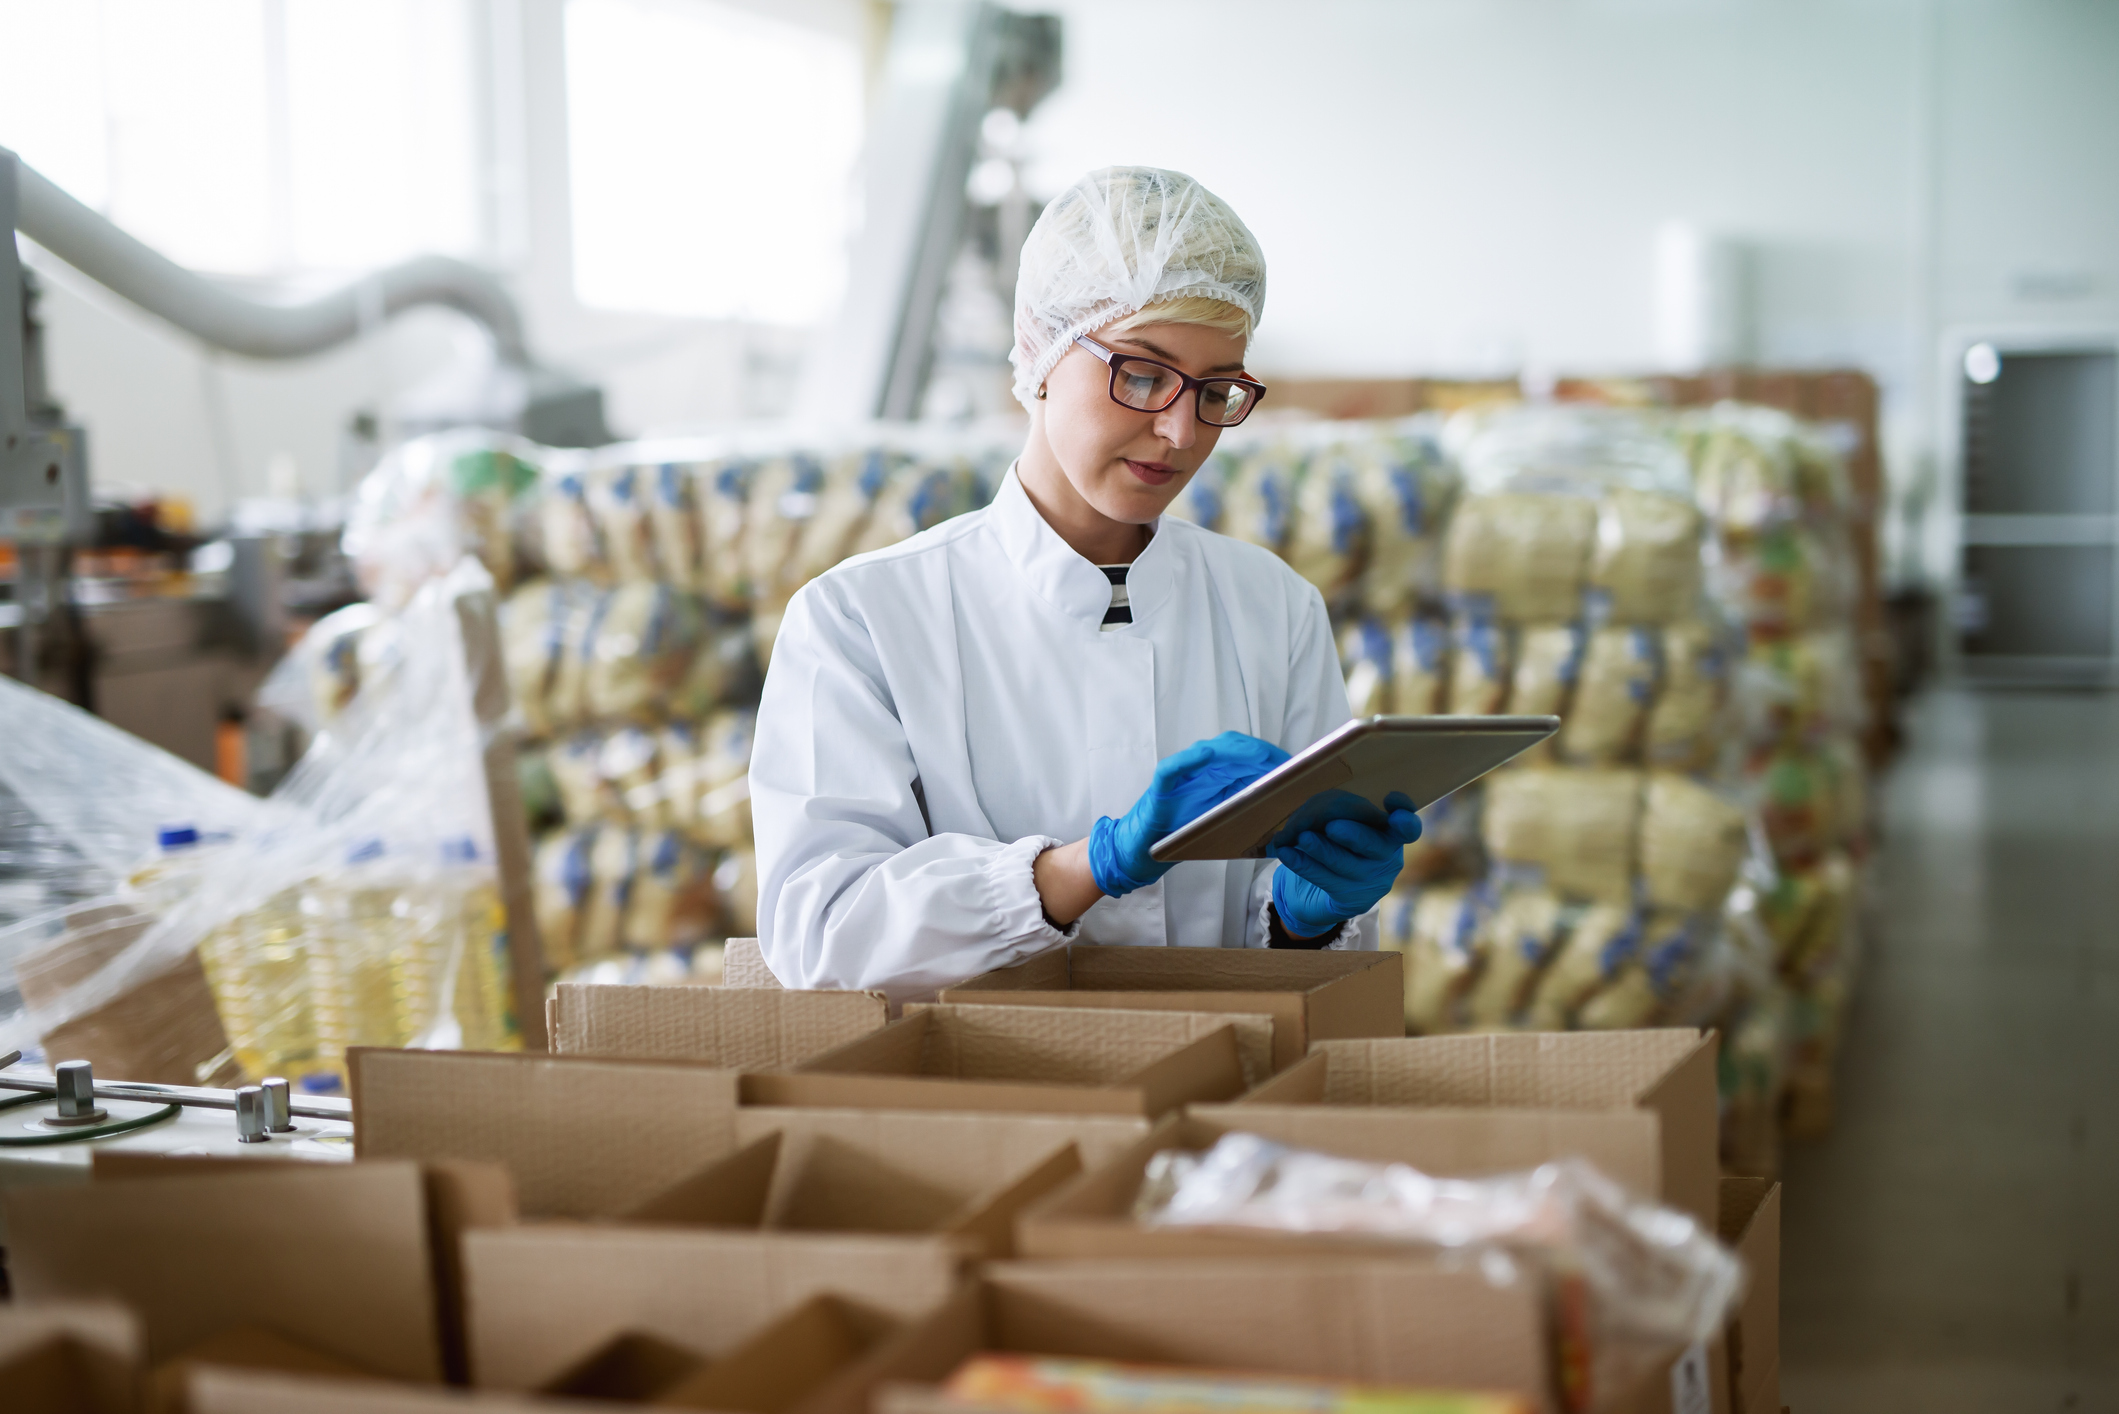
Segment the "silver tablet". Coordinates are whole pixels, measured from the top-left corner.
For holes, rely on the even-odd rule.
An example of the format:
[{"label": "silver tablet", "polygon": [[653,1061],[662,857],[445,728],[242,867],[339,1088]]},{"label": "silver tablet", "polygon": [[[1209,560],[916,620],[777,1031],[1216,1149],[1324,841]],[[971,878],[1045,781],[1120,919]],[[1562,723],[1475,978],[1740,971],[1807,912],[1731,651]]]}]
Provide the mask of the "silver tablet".
[{"label": "silver tablet", "polygon": [[1386,798],[1400,792],[1421,807],[1432,804],[1552,735],[1561,725],[1556,716],[1376,716],[1348,722],[1227,800],[1152,845],[1150,854],[1161,862],[1265,857],[1269,849],[1330,818],[1358,818],[1380,827],[1387,824]]}]

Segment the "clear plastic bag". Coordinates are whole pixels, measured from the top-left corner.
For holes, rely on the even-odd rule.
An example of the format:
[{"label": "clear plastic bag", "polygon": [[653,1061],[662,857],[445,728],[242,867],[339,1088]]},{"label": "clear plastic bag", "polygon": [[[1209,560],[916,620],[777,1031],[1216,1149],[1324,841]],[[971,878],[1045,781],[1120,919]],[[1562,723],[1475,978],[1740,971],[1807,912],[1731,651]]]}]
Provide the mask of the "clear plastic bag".
[{"label": "clear plastic bag", "polygon": [[1636,1198],[1581,1159],[1561,1159],[1531,1170],[1475,1179],[1434,1177],[1404,1164],[1366,1162],[1286,1147],[1251,1133],[1227,1133],[1205,1154],[1168,1149],[1152,1157],[1136,1202],[1136,1217],[1144,1226],[1245,1228],[1401,1243],[1461,1262],[1493,1283],[1541,1282],[1552,1305],[1556,1338],[1566,1356],[1586,1357],[1586,1387],[1563,1380],[1562,1399],[1569,1409],[1589,1409],[1618,1396],[1687,1346],[1711,1340],[1721,1331],[1744,1289],[1743,1262],[1686,1214]]},{"label": "clear plastic bag", "polygon": [[417,438],[393,450],[360,484],[349,511],[343,544],[369,597],[386,609],[403,605],[420,586],[450,574],[462,555],[476,555],[500,592],[505,593],[524,569],[530,517],[542,465],[553,453],[522,440],[478,428]]},{"label": "clear plastic bag", "polygon": [[189,1055],[194,1073],[154,1076],[192,1083],[228,1072],[286,1075],[313,1091],[338,1088],[346,1045],[508,1045],[513,1034],[505,924],[499,907],[480,725],[473,712],[458,600],[492,590],[480,564],[467,559],[446,577],[420,587],[393,621],[398,645],[389,671],[363,687],[265,802],[238,793],[99,722],[68,722],[34,699],[9,707],[52,718],[58,729],[0,745],[0,775],[15,796],[44,813],[107,887],[91,910],[24,920],[0,939],[0,956],[13,966],[20,997],[0,1019],[0,1036],[21,1045],[158,992],[180,993],[165,980],[197,954],[230,1055]]}]

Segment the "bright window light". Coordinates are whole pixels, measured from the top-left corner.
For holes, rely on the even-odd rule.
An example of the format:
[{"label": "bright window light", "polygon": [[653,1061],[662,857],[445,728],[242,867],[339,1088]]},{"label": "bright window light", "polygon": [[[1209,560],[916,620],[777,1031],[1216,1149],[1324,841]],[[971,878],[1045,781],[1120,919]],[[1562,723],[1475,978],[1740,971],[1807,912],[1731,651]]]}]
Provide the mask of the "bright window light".
[{"label": "bright window light", "polygon": [[353,273],[427,251],[475,252],[478,196],[466,0],[63,0],[0,0],[0,52],[15,61],[0,88],[0,142],[68,191],[182,265],[227,274]]},{"label": "bright window light", "polygon": [[835,305],[845,280],[852,174],[862,134],[861,60],[854,43],[709,0],[568,0],[566,27],[575,285],[580,300],[591,307],[788,324],[816,323]]}]

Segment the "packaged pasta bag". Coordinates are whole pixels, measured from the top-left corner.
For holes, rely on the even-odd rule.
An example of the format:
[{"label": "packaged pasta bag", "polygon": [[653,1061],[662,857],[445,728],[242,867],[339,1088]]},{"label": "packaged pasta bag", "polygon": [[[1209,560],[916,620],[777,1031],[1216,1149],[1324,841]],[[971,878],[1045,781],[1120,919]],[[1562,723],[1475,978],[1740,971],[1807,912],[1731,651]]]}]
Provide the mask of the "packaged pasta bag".
[{"label": "packaged pasta bag", "polygon": [[1353,490],[1367,517],[1369,542],[1367,558],[1360,580],[1360,599],[1372,611],[1392,619],[1440,591],[1440,535],[1454,497],[1455,480],[1430,436],[1408,430],[1400,435],[1380,438],[1349,448],[1354,468]]},{"label": "packaged pasta bag", "polygon": [[1450,639],[1447,625],[1439,620],[1414,616],[1403,620],[1390,630],[1390,656],[1388,712],[1401,715],[1430,715],[1442,712],[1446,705]]},{"label": "packaged pasta bag", "polygon": [[713,875],[707,854],[676,831],[652,831],[641,836],[620,935],[624,948],[634,951],[661,951],[703,940],[714,917]]},{"label": "packaged pasta bag", "polygon": [[1487,871],[1481,831],[1483,792],[1476,782],[1418,810],[1423,823],[1420,839],[1405,847],[1401,879],[1409,885],[1449,879],[1477,878]]},{"label": "packaged pasta bag", "polygon": [[1284,552],[1291,567],[1319,590],[1328,603],[1339,601],[1353,586],[1364,562],[1368,537],[1367,515],[1355,491],[1355,470],[1350,460],[1331,448],[1310,457],[1295,487],[1294,510]]},{"label": "packaged pasta bag", "polygon": [[1355,717],[1366,717],[1389,711],[1391,698],[1392,645],[1390,635],[1378,619],[1367,617],[1350,622],[1340,635],[1340,652],[1351,710]]},{"label": "packaged pasta bag", "polygon": [[548,969],[567,971],[581,959],[581,923],[592,891],[591,855],[598,833],[596,826],[560,831],[547,835],[537,843],[533,865],[533,906]]},{"label": "packaged pasta bag", "polygon": [[1639,755],[1642,733],[1661,673],[1661,637],[1650,625],[1606,626],[1590,633],[1570,710],[1558,736],[1558,752],[1571,761],[1603,764],[1634,759]]},{"label": "packaged pasta bag", "polygon": [[[1565,712],[1579,672],[1584,642],[1581,627],[1571,624],[1525,626],[1517,633],[1517,648],[1506,710],[1513,715],[1559,715]],[[1537,754],[1544,754],[1542,742]]]},{"label": "packaged pasta bag", "polygon": [[1653,771],[1648,774],[1640,832],[1640,866],[1644,894],[1649,907],[1683,913],[1721,912],[1749,850],[1748,824],[1742,809],[1705,787],[1675,772]]},{"label": "packaged pasta bag", "polygon": [[956,494],[955,478],[949,466],[907,458],[889,463],[886,478],[876,493],[867,521],[853,545],[852,553],[863,553],[896,544],[939,523],[951,514]]},{"label": "packaged pasta bag", "polygon": [[538,503],[539,541],[543,562],[554,575],[607,581],[610,569],[602,542],[600,527],[589,501],[589,471],[576,467],[550,478]]},{"label": "packaged pasta bag", "polygon": [[1497,1029],[1509,1025],[1526,1004],[1530,988],[1554,952],[1561,937],[1562,904],[1550,891],[1534,887],[1503,886],[1499,904],[1479,927],[1476,947],[1484,957],[1466,1002],[1467,1023],[1474,1029]]},{"label": "packaged pasta bag", "polygon": [[463,547],[476,555],[494,580],[496,592],[506,594],[517,581],[520,557],[517,549],[519,509],[536,484],[540,472],[525,456],[527,444],[468,446],[448,459],[448,478]]},{"label": "packaged pasta bag", "polygon": [[657,755],[659,762],[659,775],[655,783],[655,790],[666,826],[690,831],[697,819],[700,794],[699,734],[689,723],[671,720],[658,729]]},{"label": "packaged pasta bag", "polygon": [[555,744],[547,752],[547,762],[558,797],[560,809],[568,823],[575,826],[586,826],[606,817],[606,803],[601,786],[600,766],[603,741],[602,733],[584,729]]},{"label": "packaged pasta bag", "polygon": [[590,881],[588,893],[580,912],[576,942],[576,967],[615,955],[622,950],[624,925],[641,856],[641,835],[635,828],[607,825],[598,829],[588,852]]},{"label": "packaged pasta bag", "polygon": [[1227,485],[1224,498],[1223,534],[1282,553],[1287,542],[1294,512],[1294,492],[1301,465],[1299,454],[1288,446],[1275,445],[1258,448],[1242,458]]},{"label": "packaged pasta bag", "polygon": [[755,937],[757,933],[758,885],[755,852],[747,845],[725,851],[715,866],[712,878],[719,905],[721,921],[728,937]]},{"label": "packaged pasta bag", "polygon": [[760,467],[752,486],[741,554],[754,608],[768,613],[783,611],[794,590],[795,551],[809,522],[817,515],[824,486],[824,469],[819,461],[804,452],[769,459]]},{"label": "packaged pasta bag", "polygon": [[1226,490],[1236,458],[1227,450],[1219,447],[1202,465],[1167,509],[1166,514],[1218,532],[1224,529]]},{"label": "packaged pasta bag", "polygon": [[1461,618],[1454,625],[1448,675],[1448,713],[1456,715],[1486,715],[1500,713],[1506,701],[1512,673],[1509,636],[1506,629],[1489,619]]},{"label": "packaged pasta bag", "polygon": [[[755,647],[756,622],[750,619],[720,618],[707,613],[702,641],[681,684],[668,701],[669,715],[695,720],[728,703],[755,699],[761,684],[761,666]],[[780,616],[772,616],[776,625]]]},{"label": "packaged pasta bag", "polygon": [[650,477],[645,470],[628,465],[597,467],[585,477],[585,498],[610,575],[621,582],[655,579],[657,569],[650,508],[652,496]]},{"label": "packaged pasta bag", "polygon": [[755,712],[749,709],[729,709],[714,714],[701,727],[696,773],[698,784],[698,813],[691,828],[695,839],[704,845],[728,848],[748,845],[752,839],[747,775],[755,726]]},{"label": "packaged pasta bag", "polygon": [[1494,859],[1542,871],[1544,886],[1568,899],[1630,905],[1634,896],[1635,853],[1643,782],[1638,770],[1559,767],[1527,767],[1497,771],[1485,779],[1484,834],[1487,851]]},{"label": "packaged pasta bag", "polygon": [[704,590],[702,520],[696,498],[697,468],[684,463],[665,462],[638,469],[648,486],[648,519],[655,560],[662,579],[683,591]]},{"label": "packaged pasta bag", "polygon": [[499,620],[504,666],[515,705],[521,713],[526,731],[533,737],[549,736],[557,726],[577,719],[578,701],[569,700],[561,681],[571,645],[585,621],[585,611],[594,597],[577,583],[534,578],[520,586],[501,606]]},{"label": "packaged pasta bag", "polygon": [[1491,615],[1510,622],[1560,622],[1578,618],[1596,525],[1596,502],[1585,495],[1499,492],[1464,496],[1452,518],[1444,549],[1443,579],[1453,603],[1476,616]]},{"label": "packaged pasta bag", "polygon": [[1834,808],[1837,802],[1832,763],[1825,755],[1802,743],[1783,743],[1751,761],[1746,769],[1759,802],[1759,815],[1776,863],[1784,868],[1807,866],[1820,857],[1835,839]]},{"label": "packaged pasta bag", "polygon": [[1595,904],[1571,913],[1562,943],[1535,982],[1525,1020],[1530,1029],[1547,1031],[1568,1029],[1579,1005],[1631,962],[1639,948],[1643,932],[1642,919],[1629,904]]},{"label": "packaged pasta bag", "polygon": [[853,554],[880,493],[896,469],[901,457],[877,447],[832,458],[824,466],[814,512],[802,525],[788,573],[789,594]]},{"label": "packaged pasta bag", "polygon": [[1662,912],[1650,912],[1638,952],[1576,1009],[1575,1024],[1583,1029],[1624,1030],[1645,1027],[1661,1017],[1671,999],[1683,988],[1714,938],[1713,919]]},{"label": "packaged pasta bag", "polygon": [[693,493],[700,519],[700,541],[704,584],[709,598],[719,607],[733,611],[749,607],[751,586],[744,550],[750,513],[750,492],[758,468],[746,458],[731,456],[696,466],[693,477]]},{"label": "packaged pasta bag", "polygon": [[703,636],[704,622],[696,601],[656,582],[630,582],[604,594],[582,636],[578,651],[585,665],[585,698],[590,714],[598,718],[655,717],[685,679]]},{"label": "packaged pasta bag", "polygon": [[1459,885],[1442,885],[1419,889],[1414,902],[1405,959],[1406,1024],[1411,1034],[1437,1034],[1454,1028],[1455,1007],[1471,976],[1472,956],[1471,945],[1479,917],[1469,888]]},{"label": "packaged pasta bag", "polygon": [[1729,688],[1729,659],[1723,638],[1711,624],[1696,618],[1671,623],[1662,630],[1662,681],[1646,722],[1644,752],[1648,764],[1683,770],[1709,770],[1719,752]]},{"label": "packaged pasta bag", "polygon": [[1591,621],[1630,624],[1664,623],[1695,611],[1702,587],[1702,518],[1693,504],[1676,496],[1622,485],[1615,487],[1597,504],[1595,546],[1589,565],[1589,601]]},{"label": "packaged pasta bag", "polygon": [[598,795],[607,818],[631,822],[647,829],[665,829],[671,826],[659,783],[663,767],[660,754],[661,732],[635,723],[614,728],[601,739],[595,762]]},{"label": "packaged pasta bag", "polygon": [[1851,736],[1833,734],[1819,744],[1818,750],[1829,765],[1832,794],[1830,838],[1834,848],[1860,852],[1868,840],[1869,824],[1868,767],[1861,743]]}]

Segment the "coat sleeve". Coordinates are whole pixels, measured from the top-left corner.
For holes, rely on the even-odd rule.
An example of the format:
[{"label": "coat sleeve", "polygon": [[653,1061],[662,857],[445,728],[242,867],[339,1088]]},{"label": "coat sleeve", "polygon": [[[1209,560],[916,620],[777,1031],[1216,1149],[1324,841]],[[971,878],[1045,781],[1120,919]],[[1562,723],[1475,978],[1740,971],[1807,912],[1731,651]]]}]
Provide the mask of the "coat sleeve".
[{"label": "coat sleeve", "polygon": [[[1336,643],[1322,597],[1315,588],[1303,583],[1301,602],[1296,612],[1282,737],[1278,744],[1292,753],[1302,750],[1352,718],[1352,714]],[[1272,874],[1280,865],[1270,862],[1258,870],[1251,892],[1245,944],[1259,948],[1269,946],[1269,926],[1264,912],[1270,900]],[[1378,944],[1377,909],[1349,921],[1329,947],[1335,950],[1374,950]]]},{"label": "coat sleeve", "polygon": [[789,988],[878,989],[898,1000],[915,999],[1073,937],[1047,924],[1032,878],[1033,860],[1060,840],[1040,835],[1004,842],[961,833],[931,834],[917,790],[917,768],[868,631],[828,581],[819,580],[795,595],[779,631],[763,693],[749,777],[759,876],[758,938],[768,967]]}]

